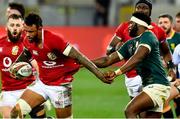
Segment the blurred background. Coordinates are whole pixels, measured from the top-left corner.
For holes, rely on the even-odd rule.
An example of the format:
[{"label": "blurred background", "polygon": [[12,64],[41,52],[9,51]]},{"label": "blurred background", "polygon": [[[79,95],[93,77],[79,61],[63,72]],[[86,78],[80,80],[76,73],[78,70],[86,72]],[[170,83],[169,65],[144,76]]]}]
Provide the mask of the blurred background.
[{"label": "blurred background", "polygon": [[[25,5],[27,13],[30,11],[34,11],[39,13],[42,17],[45,25],[62,25],[69,26],[73,25],[80,26],[90,26],[95,25],[94,20],[95,22],[94,17],[96,13],[97,7],[95,0],[0,0],[0,24],[4,24],[5,22],[5,16],[4,18],[5,11],[9,2],[15,1],[16,2],[22,3]],[[132,12],[133,11],[136,0],[96,0],[98,1],[102,1],[101,3],[104,7],[108,9],[107,17],[108,21],[107,25],[110,26],[115,26],[124,21],[128,19]],[[151,0],[153,1],[153,5],[152,18],[155,19],[160,14],[166,12],[172,14],[170,15],[174,15],[180,10],[179,8],[180,4],[180,0]]]}]

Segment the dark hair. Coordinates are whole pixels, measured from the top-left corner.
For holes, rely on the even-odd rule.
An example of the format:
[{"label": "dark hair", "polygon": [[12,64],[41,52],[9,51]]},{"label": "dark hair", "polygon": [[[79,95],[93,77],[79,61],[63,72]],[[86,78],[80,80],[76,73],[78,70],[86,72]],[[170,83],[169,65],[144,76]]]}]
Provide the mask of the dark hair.
[{"label": "dark hair", "polygon": [[168,18],[171,22],[172,24],[173,22],[173,17],[171,15],[167,14],[160,14],[158,18]]},{"label": "dark hair", "polygon": [[23,5],[19,3],[12,2],[10,3],[9,3],[8,7],[9,5],[10,9],[14,9],[20,12],[21,15],[24,19],[25,13],[25,9]]},{"label": "dark hair", "polygon": [[144,13],[136,12],[131,15],[145,22],[149,25],[151,25],[151,18],[145,14]]},{"label": "dark hair", "polygon": [[180,13],[179,11],[176,15],[176,17],[180,17]]},{"label": "dark hair", "polygon": [[135,4],[135,8],[139,3],[143,3],[149,6],[150,11],[150,15],[151,17],[152,6],[152,2],[149,0],[140,0]]},{"label": "dark hair", "polygon": [[19,19],[19,18],[23,20],[23,19],[21,15],[13,14],[9,16],[8,19],[9,21],[10,18],[15,19]]},{"label": "dark hair", "polygon": [[26,16],[24,21],[27,26],[32,26],[33,24],[37,26],[35,27],[41,27],[42,25],[42,20],[40,16],[34,13],[30,13],[30,14],[27,15],[29,16]]}]

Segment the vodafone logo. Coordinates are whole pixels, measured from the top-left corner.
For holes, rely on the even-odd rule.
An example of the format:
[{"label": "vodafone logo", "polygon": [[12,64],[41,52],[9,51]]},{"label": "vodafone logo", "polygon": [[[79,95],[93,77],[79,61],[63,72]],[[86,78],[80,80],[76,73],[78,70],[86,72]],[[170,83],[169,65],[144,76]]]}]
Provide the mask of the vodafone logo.
[{"label": "vodafone logo", "polygon": [[43,63],[47,66],[52,66],[56,65],[56,62],[54,61],[43,61]]}]

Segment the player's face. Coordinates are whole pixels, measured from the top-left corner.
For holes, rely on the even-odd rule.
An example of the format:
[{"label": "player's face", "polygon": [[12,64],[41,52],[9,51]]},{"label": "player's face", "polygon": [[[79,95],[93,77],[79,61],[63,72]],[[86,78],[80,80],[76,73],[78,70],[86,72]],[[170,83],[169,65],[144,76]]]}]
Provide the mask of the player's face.
[{"label": "player's face", "polygon": [[176,17],[175,22],[176,22],[175,25],[177,31],[180,32],[180,17]]},{"label": "player's face", "polygon": [[20,15],[22,14],[17,10],[13,9],[12,10],[9,6],[6,11],[6,14],[7,18],[11,15],[13,14]]},{"label": "player's face", "polygon": [[29,25],[24,24],[24,29],[26,33],[26,35],[30,43],[37,42],[38,42],[38,27],[37,29],[36,25],[33,24],[32,26],[27,26]]},{"label": "player's face", "polygon": [[144,3],[140,3],[138,4],[137,4],[135,8],[135,12],[138,12],[143,13],[149,16],[150,16],[150,10],[149,6]]},{"label": "player's face", "polygon": [[21,33],[23,29],[23,23],[22,19],[18,18],[20,19],[16,19],[10,18],[9,19],[7,23],[7,29],[9,40],[12,42],[17,42],[19,39],[21,35]]},{"label": "player's face", "polygon": [[138,28],[137,23],[130,21],[129,24],[129,28],[128,26],[129,30],[129,35],[132,37],[136,37],[137,35]]},{"label": "player's face", "polygon": [[162,17],[160,18],[159,18],[158,22],[158,26],[162,28],[166,33],[167,34],[169,34],[173,26],[171,25],[173,25],[169,19],[164,17],[165,18]]}]

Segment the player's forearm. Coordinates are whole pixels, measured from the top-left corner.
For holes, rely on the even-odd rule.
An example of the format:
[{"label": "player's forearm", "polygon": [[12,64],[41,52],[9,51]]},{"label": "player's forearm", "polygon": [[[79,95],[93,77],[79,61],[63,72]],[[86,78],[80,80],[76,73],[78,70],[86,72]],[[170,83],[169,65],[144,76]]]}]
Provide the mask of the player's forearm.
[{"label": "player's forearm", "polygon": [[117,50],[116,49],[117,44],[121,42],[119,38],[116,38],[118,37],[114,35],[112,38],[112,39],[109,45],[108,45],[106,54],[109,55]]},{"label": "player's forearm", "polygon": [[74,48],[72,46],[71,48],[68,55],[66,55],[76,60],[80,63],[84,65],[84,67],[85,67],[99,78],[101,78],[99,79],[103,78],[103,73],[95,66],[97,65],[95,65],[85,56]]},{"label": "player's forearm", "polygon": [[18,57],[15,62],[21,62],[19,61],[29,62],[29,60],[30,60],[32,56],[30,52],[25,49],[23,51]]},{"label": "player's forearm", "polygon": [[92,61],[96,66],[100,68],[104,68],[110,66],[112,64],[109,64],[108,59],[105,57],[101,57],[103,58],[99,58]]},{"label": "player's forearm", "polygon": [[128,60],[120,69],[122,74],[123,74],[135,68],[137,64],[142,60],[140,59],[136,59],[132,58]]}]

